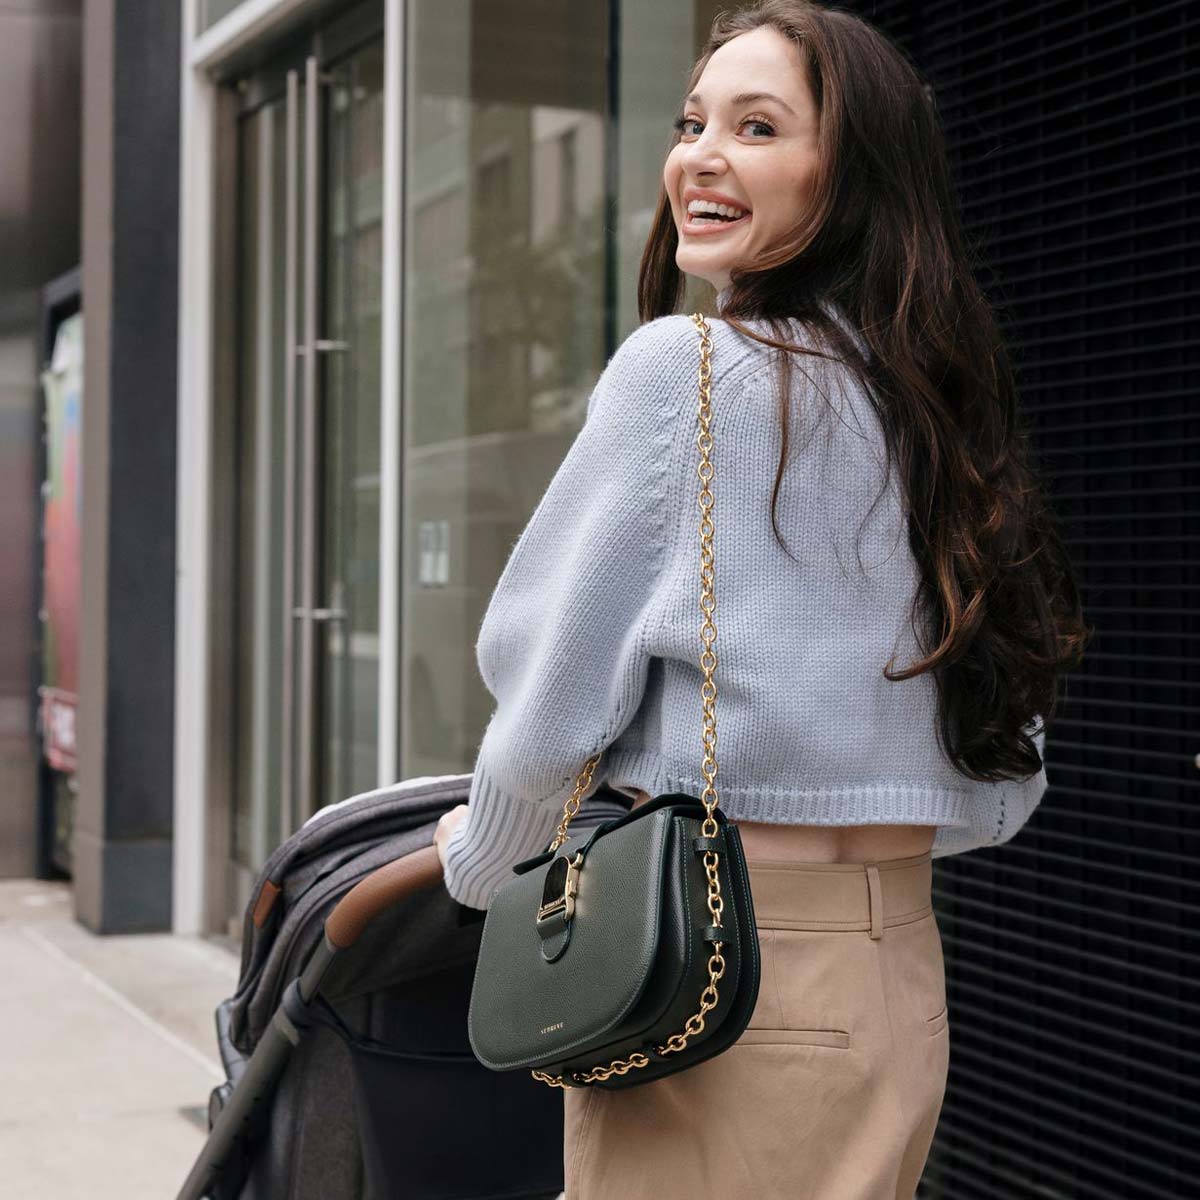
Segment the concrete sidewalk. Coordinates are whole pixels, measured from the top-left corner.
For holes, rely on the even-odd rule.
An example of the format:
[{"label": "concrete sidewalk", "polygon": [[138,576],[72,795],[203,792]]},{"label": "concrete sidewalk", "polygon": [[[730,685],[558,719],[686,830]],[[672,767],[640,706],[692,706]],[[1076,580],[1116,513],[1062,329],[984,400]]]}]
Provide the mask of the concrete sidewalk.
[{"label": "concrete sidewalk", "polygon": [[203,939],[164,935],[96,937],[73,921],[69,886],[32,881],[0,881],[0,1193],[8,1200],[172,1200],[204,1140],[207,1096],[222,1078],[213,1025],[213,1010],[236,986],[238,963],[232,951]]}]

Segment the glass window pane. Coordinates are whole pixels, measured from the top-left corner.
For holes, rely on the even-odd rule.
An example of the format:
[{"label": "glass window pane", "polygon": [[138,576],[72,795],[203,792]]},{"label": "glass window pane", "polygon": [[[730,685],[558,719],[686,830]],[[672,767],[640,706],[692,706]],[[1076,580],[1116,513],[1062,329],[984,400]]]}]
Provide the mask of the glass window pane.
[{"label": "glass window pane", "polygon": [[201,32],[208,29],[220,19],[239,7],[246,0],[199,0],[197,15],[197,29]]},{"label": "glass window pane", "polygon": [[279,101],[242,120],[239,141],[239,365],[237,413],[236,530],[236,626],[235,681],[231,726],[235,740],[236,766],[232,838],[234,859],[251,870],[259,867],[280,837],[281,741],[283,626],[283,435],[284,413],[283,357],[278,348],[284,344],[284,250],[285,106]]},{"label": "glass window pane", "polygon": [[539,0],[417,0],[409,6],[406,126],[403,526],[401,776],[469,771],[494,704],[479,676],[473,648],[480,622],[503,564],[585,417],[587,400],[610,353],[637,324],[637,274],[689,69],[720,5],[713,0],[546,5]]},{"label": "glass window pane", "polygon": [[551,6],[529,0],[496,0],[485,5],[456,0],[418,0],[410,6],[406,147],[405,412],[403,472],[402,717],[400,760],[403,777],[469,770],[492,707],[474,658],[475,635],[503,562],[583,421],[587,399],[606,360],[606,265],[613,252],[606,216],[607,13],[603,3]]},{"label": "glass window pane", "polygon": [[323,740],[323,779],[317,805],[333,803],[377,786],[379,721],[379,555],[381,474],[381,379],[383,68],[383,43],[375,40],[330,68],[326,202],[328,211],[324,259],[326,303],[323,335],[339,347],[325,355],[320,424],[320,453],[322,460],[322,537],[320,602],[332,610],[321,644],[321,717],[318,724]]}]

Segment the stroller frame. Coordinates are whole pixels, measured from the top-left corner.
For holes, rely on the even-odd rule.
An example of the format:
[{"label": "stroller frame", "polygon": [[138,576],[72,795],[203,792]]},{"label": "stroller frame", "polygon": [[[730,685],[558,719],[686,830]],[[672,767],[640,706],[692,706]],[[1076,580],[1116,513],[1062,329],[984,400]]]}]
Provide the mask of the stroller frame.
[{"label": "stroller frame", "polygon": [[[252,1200],[319,1195],[325,1200],[359,1200],[347,1194],[329,1195],[325,1183],[297,1193],[295,1181],[270,1179],[266,1191],[247,1183],[275,1113],[276,1099],[297,1051],[314,1029],[333,1030],[355,1060],[355,1101],[349,1105],[333,1088],[326,1102],[318,1078],[311,1088],[320,1101],[339,1105],[338,1117],[354,1112],[367,1196],[444,1197],[536,1197],[552,1200],[561,1194],[561,1153],[549,1157],[546,1136],[553,1131],[550,1106],[561,1113],[559,1097],[520,1073],[489,1071],[474,1058],[462,1028],[463,1053],[433,1050],[394,1054],[381,1042],[355,1040],[334,1007],[339,980],[362,978],[364,954],[371,970],[387,948],[403,942],[405,912],[418,913],[411,925],[426,938],[433,963],[446,944],[457,946],[461,968],[463,947],[477,951],[485,913],[456,903],[444,890],[441,863],[432,839],[439,816],[469,796],[471,774],[416,778],[357,796],[319,811],[272,855],[260,874],[246,913],[241,979],[237,995],[217,1008],[217,1039],[229,1078],[212,1092],[209,1102],[209,1136],[178,1194],[178,1200]],[[414,1088],[426,1087],[445,1069],[452,1078],[438,1087],[469,1086],[471,1103],[486,1106],[487,1125],[523,1120],[511,1152],[524,1158],[495,1168],[497,1190],[443,1186],[429,1174],[407,1176],[397,1146],[411,1125],[405,1112],[372,1111],[382,1093],[384,1109],[396,1091],[387,1075],[374,1093],[360,1085],[361,1077],[404,1066],[407,1059],[416,1069]],[[628,798],[603,787],[585,801],[574,823],[587,826],[628,812]],[[405,984],[417,983],[407,1003],[429,988],[429,969],[406,973]],[[392,1002],[392,993],[380,987],[375,994],[384,1006]],[[401,938],[391,938],[387,917],[399,923]],[[514,1178],[523,1163],[530,1173],[528,1182]]]}]

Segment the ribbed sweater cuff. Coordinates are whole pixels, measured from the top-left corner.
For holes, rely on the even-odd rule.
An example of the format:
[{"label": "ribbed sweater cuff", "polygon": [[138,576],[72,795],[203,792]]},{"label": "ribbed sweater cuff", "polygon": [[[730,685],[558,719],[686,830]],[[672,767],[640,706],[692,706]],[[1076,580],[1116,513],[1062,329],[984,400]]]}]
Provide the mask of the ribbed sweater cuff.
[{"label": "ribbed sweater cuff", "polygon": [[446,847],[445,886],[455,900],[470,907],[486,910],[495,889],[510,877],[513,864],[544,851],[550,842],[561,815],[561,808],[512,796],[501,790],[478,763],[472,777],[466,817],[453,833]]}]

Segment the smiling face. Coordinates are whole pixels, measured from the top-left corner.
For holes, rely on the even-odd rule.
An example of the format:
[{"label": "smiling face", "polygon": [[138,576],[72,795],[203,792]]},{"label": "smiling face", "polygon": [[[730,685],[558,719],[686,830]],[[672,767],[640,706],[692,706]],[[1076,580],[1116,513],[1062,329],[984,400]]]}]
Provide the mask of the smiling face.
[{"label": "smiling face", "polygon": [[[818,116],[799,51],[791,41],[772,27],[763,26],[732,38],[713,53],[676,121],[681,136],[664,163],[663,179],[679,238],[675,264],[681,272],[706,279],[719,291],[730,283],[729,269],[778,241],[791,230],[810,191],[817,164]],[[689,200],[710,193],[709,198],[731,206],[734,220],[689,216]]]}]

